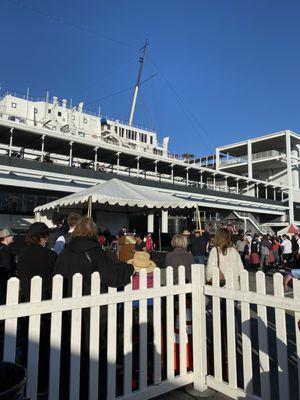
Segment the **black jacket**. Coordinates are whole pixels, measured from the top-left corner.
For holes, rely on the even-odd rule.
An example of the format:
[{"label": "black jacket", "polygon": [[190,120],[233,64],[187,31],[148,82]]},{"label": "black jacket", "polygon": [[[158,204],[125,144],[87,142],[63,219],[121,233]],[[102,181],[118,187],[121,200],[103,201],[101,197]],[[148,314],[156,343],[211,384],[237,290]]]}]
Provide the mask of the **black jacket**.
[{"label": "black jacket", "polygon": [[92,272],[100,272],[101,284],[101,292],[109,286],[114,288],[122,287],[130,282],[130,278],[134,271],[133,266],[122,262],[113,262],[111,258],[101,249],[97,239],[82,237],[77,238],[74,238],[58,257],[54,270],[54,274],[60,274],[65,278],[64,287],[64,296],[71,296],[72,292],[72,278],[74,274],[79,273],[83,275],[83,294],[90,294],[91,283],[90,281]]},{"label": "black jacket", "polygon": [[43,292],[42,294],[43,298],[49,298],[51,290],[51,282],[53,273],[53,269],[55,264],[56,258],[56,253],[49,249],[38,244],[29,244],[20,252],[17,265],[17,275],[20,280],[22,300],[27,301],[29,300],[30,290],[30,284],[31,278],[38,275],[42,278],[43,282]]},{"label": "black jacket", "polygon": [[1,286],[5,287],[8,279],[14,275],[15,271],[15,258],[11,250],[10,246],[0,243],[0,286]]}]

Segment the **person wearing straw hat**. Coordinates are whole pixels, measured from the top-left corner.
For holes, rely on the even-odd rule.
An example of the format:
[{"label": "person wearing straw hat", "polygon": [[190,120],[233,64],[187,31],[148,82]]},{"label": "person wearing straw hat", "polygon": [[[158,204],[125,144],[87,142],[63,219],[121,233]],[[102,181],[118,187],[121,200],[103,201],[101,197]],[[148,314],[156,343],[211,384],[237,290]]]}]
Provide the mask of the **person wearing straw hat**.
[{"label": "person wearing straw hat", "polygon": [[[127,263],[132,265],[135,271],[133,276],[132,283],[133,290],[138,290],[140,287],[140,273],[142,269],[145,269],[147,273],[147,288],[153,288],[153,272],[156,266],[156,265],[150,258],[150,253],[143,251],[137,251],[134,255],[133,259],[128,260]],[[139,359],[137,350],[139,347],[139,301],[137,300],[132,302],[133,310],[133,350],[132,354],[133,364],[133,373],[132,378],[135,382],[138,378],[139,374]],[[153,345],[153,299],[148,299],[147,302],[147,348],[142,350],[147,352],[148,350],[148,354],[153,355],[154,346]],[[149,362],[153,364],[153,360],[150,356]],[[152,374],[147,378],[153,379]]]},{"label": "person wearing straw hat", "polygon": [[152,288],[153,286],[153,272],[156,266],[156,264],[151,260],[150,259],[150,254],[144,251],[137,251],[134,255],[133,259],[128,260],[127,263],[133,265],[135,273],[134,272],[133,279],[133,290],[138,289],[139,289],[139,274],[142,269],[146,269],[147,275],[147,288]]}]

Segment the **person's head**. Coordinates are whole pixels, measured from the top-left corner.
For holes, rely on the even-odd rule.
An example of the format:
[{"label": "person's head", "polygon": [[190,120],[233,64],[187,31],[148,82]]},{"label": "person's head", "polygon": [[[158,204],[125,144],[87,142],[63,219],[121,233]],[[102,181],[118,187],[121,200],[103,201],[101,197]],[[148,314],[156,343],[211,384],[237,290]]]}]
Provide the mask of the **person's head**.
[{"label": "person's head", "polygon": [[283,240],[289,239],[288,235],[284,234],[282,237]]},{"label": "person's head", "polygon": [[180,248],[185,249],[187,246],[187,240],[185,236],[181,234],[175,234],[172,239],[171,244],[171,245],[174,249],[176,248]]},{"label": "person's head", "polygon": [[2,243],[6,245],[8,245],[12,243],[14,239],[14,236],[12,230],[8,228],[4,228],[0,230],[0,243]]},{"label": "person's head", "polygon": [[195,238],[196,237],[200,237],[201,233],[201,231],[197,229],[197,230],[194,231]]},{"label": "person's head", "polygon": [[62,213],[55,211],[52,216],[52,221],[53,225],[57,225],[55,226],[62,225],[64,222],[65,217]]},{"label": "person's head", "polygon": [[49,232],[50,232],[48,227],[45,223],[39,222],[34,222],[29,228],[26,235],[25,240],[26,245],[34,244],[38,244],[44,247],[46,244],[48,240],[49,236]]},{"label": "person's head", "polygon": [[231,234],[229,230],[228,232],[228,229],[221,228],[216,231],[216,232],[214,240],[214,245],[221,250],[222,254],[225,255],[227,254],[227,249],[230,247],[232,247],[231,238]]},{"label": "person's head", "polygon": [[139,234],[135,234],[134,237],[136,242],[138,243],[142,242],[141,236]]},{"label": "person's head", "polygon": [[68,215],[67,222],[67,223],[70,229],[71,229],[75,228],[81,218],[81,216],[79,214],[75,213],[71,213]]},{"label": "person's head", "polygon": [[98,230],[97,227],[92,218],[88,217],[82,217],[78,222],[73,232],[72,233],[72,238],[77,238],[82,237],[93,238],[97,239]]},{"label": "person's head", "polygon": [[267,240],[268,238],[268,236],[267,235],[263,235],[262,238],[262,240]]}]

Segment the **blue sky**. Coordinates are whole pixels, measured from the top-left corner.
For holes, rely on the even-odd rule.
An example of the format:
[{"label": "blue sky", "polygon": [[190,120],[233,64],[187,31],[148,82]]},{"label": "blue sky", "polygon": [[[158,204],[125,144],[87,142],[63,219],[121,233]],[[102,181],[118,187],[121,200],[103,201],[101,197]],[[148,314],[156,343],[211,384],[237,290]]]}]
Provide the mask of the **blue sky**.
[{"label": "blue sky", "polygon": [[[291,0],[150,0],[91,0],[84,2],[77,0],[53,0],[49,2],[33,0],[0,0],[1,59],[0,64],[0,82],[2,90],[11,89],[24,93],[29,86],[32,96],[41,96],[49,89],[51,96],[56,95],[60,98],[72,99],[75,104],[82,100],[87,108],[95,110],[100,106],[103,114],[127,120],[133,91],[130,87],[135,83],[138,66],[139,49],[148,37],[150,44],[142,79],[157,75],[142,85],[134,122],[157,130],[160,138],[170,135],[170,150],[175,153],[191,152],[200,155],[214,152],[216,146],[285,129],[290,129],[300,133],[300,2]],[[110,96],[120,91],[118,95]]]}]

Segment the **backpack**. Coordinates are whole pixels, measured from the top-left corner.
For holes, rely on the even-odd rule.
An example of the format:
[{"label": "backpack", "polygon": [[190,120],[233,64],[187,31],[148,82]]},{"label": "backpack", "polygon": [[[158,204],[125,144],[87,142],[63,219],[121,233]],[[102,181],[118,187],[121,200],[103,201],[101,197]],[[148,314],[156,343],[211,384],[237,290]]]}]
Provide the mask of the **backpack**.
[{"label": "backpack", "polygon": [[65,240],[65,244],[64,248],[67,248],[72,239],[72,236],[70,232],[68,232],[63,235],[63,236]]}]

